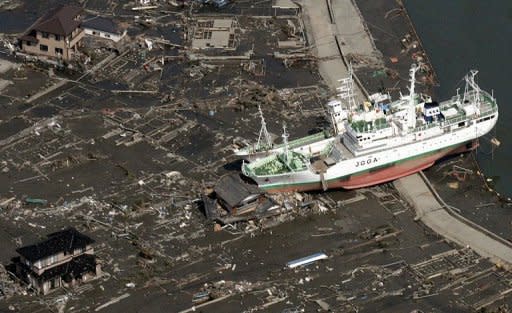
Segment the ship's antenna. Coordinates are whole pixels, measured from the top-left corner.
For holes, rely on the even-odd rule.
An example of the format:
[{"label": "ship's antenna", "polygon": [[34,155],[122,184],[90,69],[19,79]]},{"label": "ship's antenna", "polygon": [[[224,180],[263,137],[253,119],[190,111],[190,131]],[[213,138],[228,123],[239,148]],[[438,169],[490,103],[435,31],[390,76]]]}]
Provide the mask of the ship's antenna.
[{"label": "ship's antenna", "polygon": [[350,96],[348,100],[349,102],[349,106],[352,110],[356,105],[355,101],[354,82],[354,76],[353,67],[351,62],[350,61],[348,66],[349,82],[350,92],[349,94]]},{"label": "ship's antenna", "polygon": [[337,134],[339,133],[339,132],[336,119],[335,116],[336,113],[335,113],[333,108],[331,114],[330,112],[330,117],[333,129],[336,135]]},{"label": "ship's antenna", "polygon": [[289,136],[287,132],[286,131],[286,124],[283,124],[283,134],[282,134],[284,149],[284,153],[285,163],[288,164],[289,162],[289,153],[288,138]]},{"label": "ship's antenna", "polygon": [[258,105],[258,111],[260,116],[261,122],[261,128],[259,134],[257,145],[257,148],[260,148],[262,139],[265,139],[266,143],[266,148],[270,148],[272,145],[271,138],[266,127],[266,123],[260,105]]},{"label": "ship's antenna", "polygon": [[411,66],[410,73],[410,82],[409,93],[410,105],[413,106],[414,106],[415,90],[415,85],[416,77],[415,79],[416,73],[419,68],[414,62]]}]

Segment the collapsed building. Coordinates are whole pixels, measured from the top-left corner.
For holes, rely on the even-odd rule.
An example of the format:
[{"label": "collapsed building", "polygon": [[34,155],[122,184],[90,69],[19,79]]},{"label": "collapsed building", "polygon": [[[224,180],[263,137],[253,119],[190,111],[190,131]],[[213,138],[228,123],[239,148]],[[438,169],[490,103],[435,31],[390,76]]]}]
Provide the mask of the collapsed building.
[{"label": "collapsed building", "polygon": [[218,221],[222,223],[227,223],[256,218],[260,218],[269,214],[273,211],[279,211],[280,206],[271,198],[255,185],[249,184],[245,182],[236,174],[228,174],[221,177],[215,186],[212,193],[207,196],[203,196],[203,201],[205,210],[205,214],[209,219]]},{"label": "collapsed building", "polygon": [[235,214],[241,214],[256,208],[259,200],[263,197],[263,192],[257,186],[243,183],[238,175],[224,175],[218,182],[214,189],[219,203],[229,212]]},{"label": "collapsed building", "polygon": [[192,48],[196,50],[218,48],[226,50],[235,50],[239,42],[239,25],[235,18],[219,18],[215,19],[207,18],[202,18],[196,21],[195,26],[191,27],[189,36],[192,40],[191,44]]}]

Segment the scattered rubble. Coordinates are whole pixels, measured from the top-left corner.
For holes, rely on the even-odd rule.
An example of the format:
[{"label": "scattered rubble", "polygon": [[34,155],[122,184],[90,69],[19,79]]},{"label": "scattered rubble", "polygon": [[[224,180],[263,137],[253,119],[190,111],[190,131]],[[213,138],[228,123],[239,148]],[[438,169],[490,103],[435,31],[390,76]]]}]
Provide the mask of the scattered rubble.
[{"label": "scattered rubble", "polygon": [[[0,265],[0,311],[128,311],[145,305],[150,310],[244,312],[378,311],[395,299],[402,306],[390,308],[395,311],[449,311],[456,307],[478,309],[496,306],[508,301],[509,274],[466,250],[455,248],[415,222],[413,213],[389,185],[349,192],[268,194],[253,188],[235,187],[239,161],[233,158],[232,149],[258,137],[258,105],[266,113],[269,131],[279,132],[282,121],[286,121],[293,137],[320,130],[327,122],[323,115],[323,105],[331,94],[318,75],[317,59],[305,33],[301,3],[281,1],[233,1],[221,8],[190,1],[114,1],[82,3],[88,15],[108,17],[128,31],[120,42],[85,36],[72,69],[54,62],[25,61],[20,55],[12,56],[16,33],[2,38],[0,65],[0,131],[0,247],[6,251],[1,264],[8,264],[16,249],[47,234],[73,225],[96,239],[95,254],[101,262],[103,275],[89,284],[58,290],[40,299],[6,267]],[[357,69],[385,79],[401,77],[390,67],[376,69],[373,61],[354,54],[347,57],[358,63]],[[330,257],[318,262],[288,270],[285,263],[321,251]],[[461,189],[473,173],[459,164],[446,176],[458,181]],[[402,48],[413,53],[415,40],[410,38]],[[10,5],[27,4],[22,1],[6,1],[0,9]],[[416,301],[426,297],[438,297],[435,302]],[[35,17],[39,15],[29,3]]]}]

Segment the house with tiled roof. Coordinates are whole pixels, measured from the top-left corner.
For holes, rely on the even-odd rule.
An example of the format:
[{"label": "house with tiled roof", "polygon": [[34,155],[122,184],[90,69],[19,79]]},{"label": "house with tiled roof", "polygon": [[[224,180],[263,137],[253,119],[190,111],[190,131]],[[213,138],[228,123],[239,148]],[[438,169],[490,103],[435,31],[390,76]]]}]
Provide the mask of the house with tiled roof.
[{"label": "house with tiled roof", "polygon": [[41,294],[46,294],[52,290],[63,286],[67,287],[90,280],[101,273],[101,269],[96,259],[92,245],[94,240],[72,228],[68,228],[48,235],[46,240],[30,245],[19,248],[16,250],[19,255],[16,262],[16,273],[19,278],[24,281]]},{"label": "house with tiled roof", "polygon": [[60,6],[49,11],[41,17],[32,25],[26,31],[19,39],[20,50],[24,53],[52,58],[61,59],[67,61],[72,60],[78,52],[84,33],[80,26],[82,17],[82,8],[71,6]]}]

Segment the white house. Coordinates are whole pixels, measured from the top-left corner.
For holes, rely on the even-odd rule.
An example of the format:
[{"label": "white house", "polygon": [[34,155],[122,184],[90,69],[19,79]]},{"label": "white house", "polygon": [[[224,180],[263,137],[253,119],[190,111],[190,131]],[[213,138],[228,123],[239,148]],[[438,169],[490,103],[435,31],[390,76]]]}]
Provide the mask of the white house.
[{"label": "white house", "polygon": [[109,19],[98,16],[96,17],[90,18],[83,21],[81,25],[82,29],[84,29],[86,35],[88,35],[108,39],[117,42],[123,38],[126,34],[126,30],[122,30],[115,22]]}]

